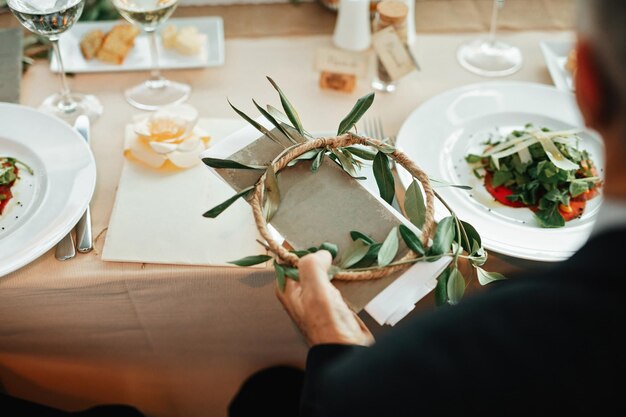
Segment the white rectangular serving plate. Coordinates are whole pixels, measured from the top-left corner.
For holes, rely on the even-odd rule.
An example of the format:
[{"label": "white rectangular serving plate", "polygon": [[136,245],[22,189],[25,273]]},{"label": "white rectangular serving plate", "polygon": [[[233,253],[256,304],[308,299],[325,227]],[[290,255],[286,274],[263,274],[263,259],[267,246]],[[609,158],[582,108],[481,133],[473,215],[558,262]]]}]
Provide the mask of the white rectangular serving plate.
[{"label": "white rectangular serving plate", "polygon": [[562,40],[560,41],[543,41],[539,43],[547,66],[552,79],[556,87],[562,90],[571,92],[575,90],[572,74],[565,68],[569,52],[574,48],[574,44],[572,41]]},{"label": "white rectangular serving plate", "polygon": [[[77,22],[72,29],[60,37],[59,44],[66,73],[73,73],[115,72],[128,71],[143,71],[152,69],[149,40],[148,35],[143,31],[135,40],[135,44],[122,64],[118,65],[102,62],[97,59],[87,60],[83,57],[80,47],[80,42],[83,36],[93,30],[100,29],[106,33],[115,25],[127,22],[119,21],[85,22]],[[198,68],[223,65],[225,60],[223,22],[222,17],[213,17],[183,18],[172,18],[165,22],[157,32],[170,25],[174,25],[180,28],[188,26],[195,26],[204,37],[204,43],[199,53],[193,56],[181,54],[173,50],[163,48],[159,37],[157,44],[159,51],[159,65],[161,69],[175,69]],[[54,72],[59,72],[58,63],[54,55],[51,60],[50,69]]]}]

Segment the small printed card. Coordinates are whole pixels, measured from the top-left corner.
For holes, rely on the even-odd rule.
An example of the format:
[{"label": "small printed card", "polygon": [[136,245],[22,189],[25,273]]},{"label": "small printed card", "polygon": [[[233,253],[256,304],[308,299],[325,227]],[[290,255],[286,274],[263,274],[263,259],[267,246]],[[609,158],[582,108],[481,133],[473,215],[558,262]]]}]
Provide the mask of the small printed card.
[{"label": "small printed card", "polygon": [[392,80],[394,81],[399,79],[413,71],[418,69],[411,55],[393,27],[388,25],[388,27],[373,34],[372,37],[372,45],[378,57]]},{"label": "small printed card", "polygon": [[353,75],[359,78],[366,78],[368,74],[368,58],[366,54],[362,54],[345,51],[332,48],[321,48],[317,50],[315,58],[315,70],[322,72],[327,72],[337,74],[342,74]]},{"label": "small printed card", "polygon": [[20,98],[20,85],[22,70],[22,33],[20,29],[0,29],[0,101],[18,103]]}]

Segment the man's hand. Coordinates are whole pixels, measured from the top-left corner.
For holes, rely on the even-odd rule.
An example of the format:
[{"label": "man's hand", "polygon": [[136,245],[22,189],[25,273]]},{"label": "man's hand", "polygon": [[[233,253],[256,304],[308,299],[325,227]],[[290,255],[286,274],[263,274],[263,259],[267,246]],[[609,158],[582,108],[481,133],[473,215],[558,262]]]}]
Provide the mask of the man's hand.
[{"label": "man's hand", "polygon": [[332,260],[329,251],[319,251],[312,254],[307,255],[299,261],[299,282],[287,278],[284,293],[276,286],[276,294],[288,313],[306,338],[310,345],[325,344],[347,344],[368,346],[374,343],[374,337],[357,315],[347,306],[338,290],[330,283],[327,272]]}]

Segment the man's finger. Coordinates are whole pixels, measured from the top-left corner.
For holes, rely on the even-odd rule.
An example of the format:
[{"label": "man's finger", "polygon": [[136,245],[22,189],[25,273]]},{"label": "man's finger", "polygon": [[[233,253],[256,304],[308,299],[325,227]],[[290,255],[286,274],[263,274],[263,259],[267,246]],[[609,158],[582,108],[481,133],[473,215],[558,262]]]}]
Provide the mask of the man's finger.
[{"label": "man's finger", "polygon": [[300,259],[298,266],[300,283],[303,289],[319,289],[328,290],[328,288],[333,286],[329,283],[328,270],[332,261],[332,257],[328,251],[322,250],[311,254],[307,255]]}]

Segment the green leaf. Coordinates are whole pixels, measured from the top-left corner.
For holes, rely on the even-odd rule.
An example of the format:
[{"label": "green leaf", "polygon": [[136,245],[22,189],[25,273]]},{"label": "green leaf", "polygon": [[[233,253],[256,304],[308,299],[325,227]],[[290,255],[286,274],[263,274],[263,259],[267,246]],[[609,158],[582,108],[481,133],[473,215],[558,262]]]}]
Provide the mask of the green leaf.
[{"label": "green leaf", "polygon": [[331,152],[336,156],[340,163],[344,171],[353,177],[357,177],[357,173],[354,167],[354,160],[350,156],[346,155],[341,149],[337,149]]},{"label": "green leaf", "polygon": [[266,77],[279,94],[282,106],[287,116],[296,130],[303,135],[305,134],[303,127],[298,114],[285,95],[271,77]]},{"label": "green leaf", "polygon": [[374,148],[381,152],[386,154],[390,154],[396,151],[395,147],[389,144],[384,143],[379,145],[377,144],[371,144]]},{"label": "green leaf", "polygon": [[369,245],[363,241],[357,238],[346,250],[343,255],[339,264],[343,269],[348,268],[353,265],[360,261],[367,253],[369,249]]},{"label": "green leaf", "polygon": [[399,231],[401,236],[407,247],[417,254],[421,255],[425,255],[425,250],[422,243],[418,237],[409,228],[404,225],[399,225]]},{"label": "green leaf", "polygon": [[398,232],[396,227],[393,227],[386,238],[383,243],[377,255],[378,265],[382,267],[387,265],[392,262],[396,255],[398,250],[399,245]]},{"label": "green leaf", "polygon": [[453,267],[450,266],[441,273],[437,279],[437,284],[435,288],[435,300],[436,306],[441,306],[447,304],[448,300],[447,287],[448,280]]},{"label": "green leaf", "polygon": [[448,252],[454,239],[455,233],[455,223],[453,217],[449,216],[441,220],[437,226],[435,234],[433,238],[433,243],[430,249],[430,255],[442,255]]},{"label": "green leaf", "polygon": [[[482,248],[478,248],[476,245],[473,249],[472,255],[469,259],[469,260],[472,265],[476,267],[479,267],[485,264],[488,258],[488,253]],[[476,243],[475,240],[474,243]]]},{"label": "green leaf", "polygon": [[323,149],[318,152],[318,153],[311,165],[311,172],[315,173],[316,172],[318,171],[323,161],[324,156],[326,151]]},{"label": "green leaf", "polygon": [[224,159],[206,157],[201,159],[204,163],[204,164],[212,168],[221,169],[235,169],[258,170],[266,170],[267,168],[266,166],[248,165],[240,163],[236,161]]},{"label": "green leaf", "polygon": [[450,273],[447,283],[447,291],[449,303],[456,306],[463,296],[466,287],[465,280],[458,268],[454,267]]},{"label": "green leaf", "polygon": [[504,184],[510,180],[513,179],[513,175],[510,171],[499,170],[494,173],[493,177],[492,182],[493,187],[497,187]]},{"label": "green leaf", "polygon": [[482,161],[482,157],[479,155],[472,154],[468,154],[465,158],[466,162],[471,163],[469,164],[477,163]]},{"label": "green leaf", "polygon": [[[461,226],[465,231],[465,236],[461,229],[461,236],[456,235],[456,227],[455,230],[455,241],[460,244],[463,248],[468,254],[474,254],[473,248],[475,242],[479,248],[482,247],[482,241],[480,236],[474,227],[470,224],[464,221],[460,221]],[[469,241],[468,243],[465,238],[466,234]]]},{"label": "green leaf", "polygon": [[272,106],[268,104],[267,107],[267,112],[276,120],[286,125],[291,126],[291,122],[286,115],[279,110]]},{"label": "green leaf", "polygon": [[283,268],[287,277],[295,281],[299,281],[299,272],[297,268],[290,267],[283,265]]},{"label": "green leaf", "polygon": [[245,120],[260,132],[279,145],[284,148],[285,147],[278,137],[269,130],[257,122],[253,119],[237,108],[228,100],[228,102],[232,109]]},{"label": "green leaf", "polygon": [[300,161],[305,160],[309,160],[313,159],[317,156],[319,152],[317,149],[313,149],[304,153],[298,157],[290,161],[290,162],[286,165],[290,167],[295,165]]},{"label": "green leaf", "polygon": [[378,152],[374,158],[373,167],[373,171],[379,190],[381,198],[391,205],[393,201],[395,193],[395,185],[393,176],[387,155],[382,152]]},{"label": "green leaf", "polygon": [[368,160],[369,161],[373,160],[376,154],[376,153],[366,148],[362,148],[354,146],[351,146],[344,148],[354,155],[364,160]]},{"label": "green leaf", "polygon": [[351,130],[360,119],[370,107],[374,100],[375,94],[372,92],[358,99],[356,103],[352,109],[348,114],[341,122],[337,131],[337,135],[341,135]]},{"label": "green leaf", "polygon": [[376,243],[375,240],[368,236],[360,232],[356,231],[352,231],[351,230],[350,235],[353,241],[357,241],[355,240],[359,239],[363,240],[366,243],[371,245],[372,244]]},{"label": "green leaf", "polygon": [[255,256],[250,256],[242,258],[238,260],[228,262],[228,263],[243,267],[257,265],[268,261],[273,258],[268,255],[253,255]]},{"label": "green leaf", "polygon": [[492,282],[505,279],[507,278],[503,275],[499,273],[493,272],[488,272],[481,268],[480,267],[476,267],[478,279],[480,284],[482,285],[486,285]]},{"label": "green leaf", "polygon": [[275,261],[274,262],[275,276],[277,283],[278,286],[281,292],[284,292],[286,283],[285,275],[285,271],[283,267]]},{"label": "green leaf", "polygon": [[538,210],[535,214],[535,216],[539,223],[541,227],[546,228],[556,228],[565,226],[565,221],[555,205],[554,207],[542,210]]},{"label": "green leaf", "polygon": [[425,220],[426,207],[421,189],[415,178],[407,189],[405,196],[404,208],[408,218],[411,222],[413,224],[420,229],[423,227]]},{"label": "green leaf", "polygon": [[244,189],[227,200],[216,206],[211,209],[203,214],[203,217],[211,218],[215,218],[231,205],[238,199],[241,197],[247,197],[249,193],[253,190],[254,186],[251,186]]},{"label": "green leaf", "polygon": [[270,114],[253,99],[252,101],[262,115],[273,125],[282,133],[284,134],[286,138],[294,144],[298,142],[292,138],[284,127]]},{"label": "green leaf", "polygon": [[325,250],[331,253],[332,259],[333,259],[337,256],[338,250],[338,246],[335,244],[327,242],[325,242],[318,248],[321,250]]},{"label": "green leaf", "polygon": [[583,181],[574,181],[570,183],[569,189],[569,193],[570,193],[572,197],[576,197],[584,193],[589,190],[589,185],[593,186],[593,185]]},{"label": "green leaf", "polygon": [[269,223],[277,211],[280,205],[281,200],[281,196],[278,183],[277,176],[274,170],[273,166],[270,165],[266,172],[266,176],[264,186],[265,206],[264,204],[266,220]]}]

